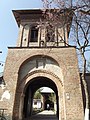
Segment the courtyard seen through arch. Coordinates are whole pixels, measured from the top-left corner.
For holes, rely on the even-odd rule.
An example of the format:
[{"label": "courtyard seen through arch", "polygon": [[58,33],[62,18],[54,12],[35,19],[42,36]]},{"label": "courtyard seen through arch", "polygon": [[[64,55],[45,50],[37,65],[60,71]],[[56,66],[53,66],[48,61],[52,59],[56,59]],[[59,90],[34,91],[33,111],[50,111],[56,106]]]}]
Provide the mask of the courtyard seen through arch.
[{"label": "courtyard seen through arch", "polygon": [[[56,86],[54,82],[51,82],[53,81],[49,79],[44,77],[36,77],[38,78],[33,78],[35,79],[31,80],[30,84],[29,82],[28,85],[25,91],[24,104],[23,112],[24,118],[31,118],[35,116],[36,114],[36,113],[44,111],[48,111],[47,113],[51,111],[52,111],[51,114],[50,113],[49,116],[51,115],[53,118],[57,118],[58,120],[58,111],[59,113],[58,104],[58,94]],[[41,97],[39,96],[36,98],[40,98],[38,99],[34,99],[35,97],[35,95],[34,97],[36,90],[37,92],[41,92],[40,95],[41,93]],[[55,95],[56,96],[54,100],[52,97],[52,95]],[[45,91],[45,89],[49,90],[50,91]],[[37,90],[39,87],[40,89],[37,91]],[[52,86],[52,89],[49,88]],[[48,87],[45,87],[46,86]]]}]

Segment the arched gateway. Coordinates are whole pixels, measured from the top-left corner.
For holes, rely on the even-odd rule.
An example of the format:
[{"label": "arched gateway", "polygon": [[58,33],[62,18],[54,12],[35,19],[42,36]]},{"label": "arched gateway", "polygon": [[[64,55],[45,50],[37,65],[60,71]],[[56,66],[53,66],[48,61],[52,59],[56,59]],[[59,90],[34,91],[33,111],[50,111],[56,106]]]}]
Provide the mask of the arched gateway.
[{"label": "arched gateway", "polygon": [[[18,83],[16,93],[15,99],[16,98],[14,105],[15,103],[14,110],[14,115],[17,111],[17,116],[18,114],[20,120],[21,119],[24,117],[28,118],[29,117],[32,115],[32,108],[33,100],[33,96],[36,90],[40,88],[41,87],[49,87],[53,89],[56,95],[57,109],[57,117],[61,117],[62,112],[64,112],[63,103],[63,85],[61,80],[60,79],[60,75],[63,73],[57,74],[59,73],[54,70],[60,71],[61,68],[60,68],[58,63],[52,58],[48,56],[36,55],[38,56],[33,56],[30,58],[29,58],[22,63],[19,70]],[[18,110],[16,104],[18,104]],[[62,106],[59,105],[62,104]],[[52,69],[53,68],[55,69]]]},{"label": "arched gateway", "polygon": [[[55,27],[53,31],[54,34],[52,38],[52,40],[48,33],[52,30],[46,28],[43,23],[41,28],[37,28],[38,23],[42,20],[44,24],[45,20],[45,18],[41,15],[43,14],[41,10],[35,10],[37,9],[33,10],[17,10],[13,11],[15,17],[19,27],[19,35],[17,43],[17,47],[9,47],[8,49],[8,53],[5,65],[4,74],[3,78],[4,78],[6,85],[6,89],[8,90],[9,94],[9,100],[3,99],[2,104],[0,104],[0,106],[1,106],[5,105],[8,110],[7,118],[10,120],[23,120],[26,116],[26,119],[30,116],[32,115],[32,105],[33,95],[38,88],[43,87],[48,87],[52,89],[55,93],[56,94],[57,112],[57,116],[59,120],[83,120],[84,115],[82,96],[81,86],[78,68],[78,64],[77,59],[75,47],[70,47],[65,44],[65,42],[68,42],[68,37],[70,28],[69,24],[65,26],[62,26],[63,19],[62,18],[63,15],[61,15],[60,21],[60,25],[56,26]],[[71,19],[67,16],[70,11],[66,9],[65,18],[69,18],[68,19],[71,24]]]},{"label": "arched gateway", "polygon": [[[58,79],[50,75],[47,75],[47,73],[39,72],[38,73],[42,75],[37,76],[39,75],[38,74],[34,75],[38,77],[36,77],[28,81],[29,82],[25,84],[27,85],[22,86],[25,88],[23,93],[20,94],[20,101],[19,114],[20,112],[19,116],[20,120],[22,117],[26,117],[27,118],[31,116],[32,114],[32,105],[33,95],[35,91],[39,88],[44,86],[49,87],[51,87],[54,91],[56,95],[57,109],[57,117],[61,117],[61,111],[63,112],[64,109],[58,104],[60,103],[61,105],[61,101],[62,97],[59,96],[62,96],[62,92],[61,95],[59,91],[62,91],[63,88],[62,87],[61,82],[60,84],[60,80],[59,82]],[[55,80],[51,80],[50,77],[54,79]],[[29,96],[27,95],[29,92]],[[59,87],[60,87],[61,85],[61,87],[60,89]],[[26,101],[30,100],[29,101],[29,102]],[[45,77],[42,76],[47,76]],[[60,86],[58,87],[58,85]],[[58,90],[57,88],[58,88],[59,88]],[[60,115],[59,113],[60,111]]]}]

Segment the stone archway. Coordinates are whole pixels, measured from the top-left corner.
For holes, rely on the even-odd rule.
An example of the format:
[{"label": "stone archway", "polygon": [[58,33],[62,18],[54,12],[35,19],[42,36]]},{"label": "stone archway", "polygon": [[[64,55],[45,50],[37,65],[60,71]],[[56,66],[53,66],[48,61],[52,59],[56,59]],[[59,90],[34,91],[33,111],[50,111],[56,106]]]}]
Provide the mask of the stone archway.
[{"label": "stone archway", "polygon": [[[21,96],[20,98],[19,115],[19,119],[22,119],[23,115],[23,110],[25,99],[24,100],[25,96],[25,93],[29,85],[29,89],[31,84],[31,86],[33,86],[38,82],[39,84],[40,81],[40,84],[39,85],[39,86],[34,87],[33,90],[35,90],[41,86],[46,86],[52,88],[55,92],[57,96],[57,101],[58,107],[57,105],[58,109],[57,107],[58,110],[57,113],[59,118],[61,119],[62,113],[63,115],[64,108],[61,106],[65,106],[61,104],[63,104],[63,87],[61,82],[59,78],[55,75],[48,72],[42,71],[38,71],[31,74],[30,72],[30,75],[27,76],[29,77],[26,77],[20,86],[20,90],[21,92],[19,96]],[[29,110],[29,115],[28,112],[26,116],[30,115],[31,114]],[[43,83],[41,83],[42,82],[43,80]],[[32,96],[30,97],[32,98]],[[30,100],[32,101],[32,99]],[[48,84],[49,83],[51,84]]]},{"label": "stone archway", "polygon": [[[15,94],[16,94],[15,97],[14,101],[13,118],[18,119],[22,119],[23,117],[23,106],[24,102],[25,92],[30,83],[33,79],[42,78],[40,77],[45,78],[46,78],[53,82],[55,84],[57,91],[56,95],[57,93],[58,107],[58,113],[60,120],[64,113],[64,105],[63,105],[65,101],[64,102],[63,90],[64,92],[63,87],[62,81],[63,83],[62,77],[63,77],[61,68],[56,60],[55,61],[52,57],[46,56],[37,55],[32,57],[31,57],[25,60],[21,65],[18,72],[18,77],[17,86]],[[47,87],[50,87],[51,89],[52,86],[53,85],[49,86]],[[44,85],[46,86],[48,85]],[[52,89],[54,89],[53,87]]]},{"label": "stone archway", "polygon": [[36,90],[40,88],[41,87],[49,87],[53,89],[56,95],[57,101],[57,105],[58,103],[58,93],[57,88],[54,82],[48,78],[47,77],[39,76],[40,77],[36,77],[31,80],[26,84],[28,84],[25,89],[26,89],[24,93],[25,94],[24,101],[24,109],[23,107],[24,112],[23,113],[25,117],[28,117],[32,115],[32,104],[33,96]]}]

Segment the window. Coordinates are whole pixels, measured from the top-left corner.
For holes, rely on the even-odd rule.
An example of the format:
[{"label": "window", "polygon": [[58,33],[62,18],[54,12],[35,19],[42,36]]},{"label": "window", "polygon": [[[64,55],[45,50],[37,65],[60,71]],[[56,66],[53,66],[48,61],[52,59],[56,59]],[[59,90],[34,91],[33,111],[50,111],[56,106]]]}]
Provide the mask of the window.
[{"label": "window", "polygon": [[38,29],[35,27],[37,26],[31,28],[31,40],[29,41],[33,42],[37,42],[38,40]]}]

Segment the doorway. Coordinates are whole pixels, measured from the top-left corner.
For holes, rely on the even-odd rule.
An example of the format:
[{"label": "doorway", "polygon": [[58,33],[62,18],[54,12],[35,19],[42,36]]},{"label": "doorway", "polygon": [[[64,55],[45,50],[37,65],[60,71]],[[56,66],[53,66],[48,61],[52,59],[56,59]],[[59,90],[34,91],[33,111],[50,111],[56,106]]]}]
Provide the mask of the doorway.
[{"label": "doorway", "polygon": [[[58,91],[55,83],[50,79],[46,77],[43,77],[39,76],[41,77],[36,77],[29,81],[25,87],[24,93],[25,95],[24,99],[24,103],[23,112],[24,118],[28,118],[33,116],[35,113],[35,109],[33,107],[33,103],[35,103],[35,104],[39,101],[40,102],[38,99],[36,102],[34,101],[34,96],[37,90],[40,89],[47,87],[50,89],[52,89],[55,95],[56,96],[55,101],[51,100],[51,95],[53,95],[53,92],[52,94],[47,91],[47,93],[42,93],[41,91],[41,95],[43,100],[41,100],[41,105],[41,109],[37,108],[35,108],[42,111],[46,110],[50,110],[54,111],[54,110],[56,111],[55,114],[58,118],[59,114],[59,110],[58,107],[59,109],[58,96]],[[55,108],[54,106],[55,104]],[[38,112],[37,110],[36,112]]]}]

